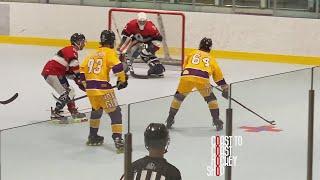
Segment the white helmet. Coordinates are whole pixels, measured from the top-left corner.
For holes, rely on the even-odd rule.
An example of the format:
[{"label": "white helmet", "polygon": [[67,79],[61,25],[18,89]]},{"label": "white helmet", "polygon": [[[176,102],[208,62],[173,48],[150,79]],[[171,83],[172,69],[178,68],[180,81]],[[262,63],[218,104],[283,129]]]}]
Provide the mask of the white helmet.
[{"label": "white helmet", "polygon": [[143,30],[145,25],[147,21],[147,17],[146,13],[142,12],[141,12],[137,14],[137,20],[139,27],[140,30]]}]

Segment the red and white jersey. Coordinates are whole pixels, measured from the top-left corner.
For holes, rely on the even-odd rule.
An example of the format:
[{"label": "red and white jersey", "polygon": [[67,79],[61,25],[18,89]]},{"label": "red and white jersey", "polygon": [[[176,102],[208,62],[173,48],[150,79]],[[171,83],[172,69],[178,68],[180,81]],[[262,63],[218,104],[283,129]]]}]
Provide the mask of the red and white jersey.
[{"label": "red and white jersey", "polygon": [[72,46],[67,46],[58,51],[56,55],[47,62],[43,69],[42,74],[43,75],[54,75],[63,76],[67,74],[75,73],[79,73],[79,68],[78,53],[76,49]]},{"label": "red and white jersey", "polygon": [[125,34],[127,36],[135,35],[137,34],[141,34],[143,38],[147,37],[151,37],[156,39],[157,37],[161,36],[158,30],[155,25],[154,25],[152,21],[147,20],[146,24],[145,25],[143,30],[140,30],[139,27],[137,20],[138,19],[135,19],[128,22],[123,31],[122,34]]}]

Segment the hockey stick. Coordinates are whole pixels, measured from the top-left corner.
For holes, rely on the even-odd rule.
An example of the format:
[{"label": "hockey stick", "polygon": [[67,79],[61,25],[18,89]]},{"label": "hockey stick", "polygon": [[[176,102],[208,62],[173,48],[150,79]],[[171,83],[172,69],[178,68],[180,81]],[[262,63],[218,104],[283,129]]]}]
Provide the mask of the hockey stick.
[{"label": "hockey stick", "polygon": [[7,100],[3,101],[0,101],[0,104],[4,104],[2,105],[8,104],[15,100],[18,96],[18,93],[15,93],[12,97]]},{"label": "hockey stick", "polygon": [[[87,95],[84,95],[73,99],[67,102],[73,101],[76,101],[87,97]],[[60,101],[59,98],[52,93],[52,97],[53,96],[55,100]],[[111,87],[113,88],[112,89],[118,86],[115,85]]]},{"label": "hockey stick", "polygon": [[[276,125],[275,121],[270,121],[266,119],[257,113],[247,107],[238,101],[233,98],[230,99],[235,102],[239,105],[247,110],[260,118],[266,122],[272,125]],[[222,90],[214,86],[213,86],[214,88],[221,92],[222,92]]]}]

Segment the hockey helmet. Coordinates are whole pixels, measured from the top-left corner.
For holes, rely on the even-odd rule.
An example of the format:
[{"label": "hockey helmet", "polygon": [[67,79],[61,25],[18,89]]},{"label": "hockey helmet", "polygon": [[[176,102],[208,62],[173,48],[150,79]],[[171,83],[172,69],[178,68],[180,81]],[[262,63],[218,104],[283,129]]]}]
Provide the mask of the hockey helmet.
[{"label": "hockey helmet", "polygon": [[144,133],[145,147],[149,150],[150,148],[161,149],[165,149],[165,153],[167,150],[167,146],[168,148],[170,138],[169,137],[169,132],[165,125],[161,123],[152,123],[150,124],[149,124]]},{"label": "hockey helmet", "polygon": [[144,27],[147,21],[147,17],[146,13],[142,12],[141,12],[137,14],[137,19],[138,25],[140,30],[144,30]]},{"label": "hockey helmet", "polygon": [[101,32],[100,39],[100,43],[102,46],[107,45],[108,45],[112,48],[114,47],[115,37],[115,35],[113,31],[111,30],[104,30]]},{"label": "hockey helmet", "polygon": [[86,39],[84,35],[80,33],[75,33],[71,36],[70,40],[71,44],[75,46],[80,50],[82,50],[84,47],[86,43]]},{"label": "hockey helmet", "polygon": [[201,50],[205,51],[210,52],[210,51],[212,47],[212,42],[211,38],[204,37],[200,42],[199,46],[199,50]]}]

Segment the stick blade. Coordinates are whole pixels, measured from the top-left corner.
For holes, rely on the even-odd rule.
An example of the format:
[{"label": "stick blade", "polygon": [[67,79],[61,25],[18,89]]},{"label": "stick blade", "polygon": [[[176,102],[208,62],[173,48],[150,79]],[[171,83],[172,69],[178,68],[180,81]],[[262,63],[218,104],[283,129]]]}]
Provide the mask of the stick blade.
[{"label": "stick blade", "polygon": [[15,93],[12,97],[7,100],[4,101],[0,101],[0,104],[5,104],[3,105],[11,103],[13,101],[18,97],[18,93]]}]

